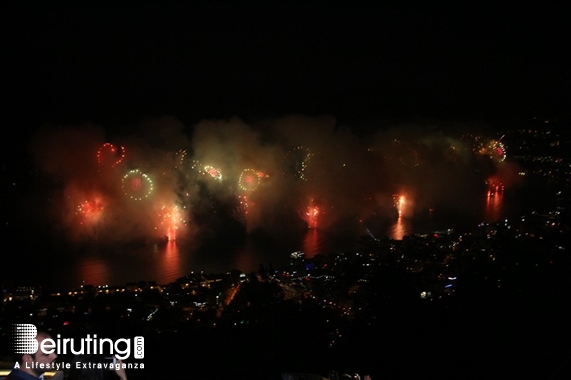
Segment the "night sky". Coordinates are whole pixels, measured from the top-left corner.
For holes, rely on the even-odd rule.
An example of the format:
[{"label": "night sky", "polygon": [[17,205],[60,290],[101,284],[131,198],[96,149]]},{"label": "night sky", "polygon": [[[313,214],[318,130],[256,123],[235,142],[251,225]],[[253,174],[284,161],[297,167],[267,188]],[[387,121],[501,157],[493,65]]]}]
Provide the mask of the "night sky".
[{"label": "night sky", "polygon": [[170,115],[190,126],[204,119],[239,117],[247,122],[293,114],[312,116],[332,115],[339,123],[376,129],[380,120],[494,120],[517,117],[569,117],[570,62],[568,56],[569,2],[495,2],[491,3],[407,2],[375,4],[371,2],[139,2],[48,2],[4,1],[2,6],[2,125],[9,131],[32,130],[45,123],[68,125],[92,121],[110,128],[131,125],[142,119]]}]

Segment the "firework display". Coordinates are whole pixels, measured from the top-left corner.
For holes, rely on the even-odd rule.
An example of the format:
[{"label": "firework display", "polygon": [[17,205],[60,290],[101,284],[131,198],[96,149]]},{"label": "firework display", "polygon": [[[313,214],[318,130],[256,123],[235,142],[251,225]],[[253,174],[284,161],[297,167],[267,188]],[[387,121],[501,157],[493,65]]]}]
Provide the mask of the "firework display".
[{"label": "firework display", "polygon": [[395,194],[393,197],[395,207],[398,213],[399,218],[404,215],[403,214],[405,209],[406,203],[406,199],[404,195]]},{"label": "firework display", "polygon": [[[60,200],[49,202],[65,229],[81,229],[69,233],[75,238],[86,238],[96,233],[99,240],[155,238],[172,241],[198,234],[211,223],[227,223],[220,219],[233,219],[245,232],[277,230],[304,226],[311,229],[339,228],[337,224],[359,221],[359,226],[366,226],[368,219],[384,216],[405,218],[430,209],[440,202],[454,202],[462,208],[463,195],[473,190],[478,183],[491,194],[502,192],[511,176],[503,141],[475,135],[463,140],[448,136],[413,133],[405,130],[362,140],[347,134],[338,136],[330,125],[293,130],[289,136],[273,139],[264,139],[243,123],[232,120],[199,124],[191,138],[176,135],[164,141],[176,141],[176,147],[163,146],[158,140],[145,141],[129,136],[123,138],[122,145],[89,141],[81,136],[72,142],[69,134],[52,139],[62,144],[42,145],[46,150],[38,164],[45,172],[56,177],[62,186]],[[472,163],[485,164],[479,171],[467,170]],[[494,160],[469,160],[468,154],[478,157],[490,156]],[[473,172],[482,174],[482,178],[474,181],[468,177]],[[69,147],[73,147],[74,156],[70,158]]]},{"label": "firework display", "polygon": [[98,222],[102,216],[104,207],[102,201],[99,199],[94,199],[90,200],[86,200],[77,206],[77,214],[80,219],[79,223],[83,225],[90,225]]},{"label": "firework display", "polygon": [[178,230],[186,223],[183,214],[178,206],[174,205],[169,207],[163,205],[157,213],[157,216],[159,224],[156,229],[157,229],[159,235],[163,234],[168,241],[172,241],[176,240]]},{"label": "firework display", "polygon": [[307,218],[307,222],[308,228],[317,228],[318,226],[318,222],[319,208],[316,206],[310,206],[305,214]]},{"label": "firework display", "polygon": [[249,199],[247,195],[238,195],[237,198],[238,202],[232,214],[235,220],[243,226],[246,232],[250,232],[252,227],[250,220],[251,220],[251,210],[254,205]]},{"label": "firework display", "polygon": [[204,167],[204,172],[213,178],[219,181],[223,180],[222,179],[222,175],[219,169],[209,165],[208,165]]},{"label": "firework display", "polygon": [[469,136],[473,141],[473,150],[476,154],[489,157],[491,159],[497,162],[502,162],[506,160],[507,156],[506,147],[502,141],[503,136],[499,139],[487,139],[482,136],[475,135],[477,136]]},{"label": "firework display", "polygon": [[501,141],[492,140],[488,145],[487,150],[488,151],[491,158],[500,161],[504,161],[506,158],[506,149],[504,145]]},{"label": "firework display", "polygon": [[97,152],[97,161],[100,168],[106,168],[111,167],[111,168],[115,167],[121,163],[125,157],[125,149],[122,145],[118,148],[114,145],[106,141],[100,148]]},{"label": "firework display", "polygon": [[148,197],[153,191],[153,183],[150,177],[146,174],[137,169],[135,169],[128,172],[123,178],[123,188],[126,195],[135,200],[141,200]]},{"label": "firework display", "polygon": [[293,159],[292,165],[292,169],[296,176],[303,181],[307,181],[307,170],[310,160],[313,155],[310,150],[310,149],[304,146],[295,146],[291,151],[291,155]]},{"label": "firework display", "polygon": [[246,169],[241,172],[239,179],[238,184],[241,189],[245,191],[253,191],[257,189],[261,179],[266,176],[261,172],[257,171],[253,169]]}]

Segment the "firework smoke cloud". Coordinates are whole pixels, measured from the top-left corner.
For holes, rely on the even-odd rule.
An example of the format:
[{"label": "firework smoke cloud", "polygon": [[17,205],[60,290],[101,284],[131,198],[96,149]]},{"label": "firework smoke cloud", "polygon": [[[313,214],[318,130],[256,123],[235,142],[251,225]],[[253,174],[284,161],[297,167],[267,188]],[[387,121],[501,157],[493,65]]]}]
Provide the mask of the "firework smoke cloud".
[{"label": "firework smoke cloud", "polygon": [[[286,233],[293,228],[314,228],[358,232],[364,221],[376,217],[410,216],[441,204],[460,210],[492,175],[512,182],[516,168],[506,155],[506,147],[490,137],[486,146],[478,138],[446,133],[436,126],[402,125],[364,136],[353,133],[351,128],[341,125],[331,116],[314,117],[290,115],[250,125],[236,116],[227,120],[205,120],[188,127],[173,117],[144,121],[134,132],[111,134],[104,126],[90,125],[47,127],[40,130],[31,141],[30,150],[41,175],[41,187],[26,204],[28,212],[36,217],[40,215],[72,241],[116,242],[137,239],[160,239],[173,240],[211,233],[218,227],[212,215],[226,215],[246,232]],[[405,196],[407,208],[399,208],[402,204]]]}]

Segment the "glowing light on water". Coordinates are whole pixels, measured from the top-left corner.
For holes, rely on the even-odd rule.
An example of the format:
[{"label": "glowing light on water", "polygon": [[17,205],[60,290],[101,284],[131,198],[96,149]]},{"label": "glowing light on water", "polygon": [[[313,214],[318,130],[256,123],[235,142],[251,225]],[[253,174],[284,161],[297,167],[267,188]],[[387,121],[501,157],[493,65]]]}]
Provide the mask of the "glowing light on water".
[{"label": "glowing light on water", "polygon": [[494,222],[500,219],[503,214],[504,199],[504,195],[502,191],[492,194],[491,195],[489,191],[486,198],[485,213],[485,221],[490,222]]},{"label": "glowing light on water", "polygon": [[402,240],[405,235],[407,231],[408,225],[406,225],[403,221],[403,217],[399,216],[396,223],[391,227],[390,232],[389,234],[392,239],[398,240]]},{"label": "glowing light on water", "polygon": [[502,182],[494,178],[491,178],[486,181],[486,183],[488,186],[487,197],[492,197],[498,194],[499,193],[503,193],[503,192],[505,188]]}]

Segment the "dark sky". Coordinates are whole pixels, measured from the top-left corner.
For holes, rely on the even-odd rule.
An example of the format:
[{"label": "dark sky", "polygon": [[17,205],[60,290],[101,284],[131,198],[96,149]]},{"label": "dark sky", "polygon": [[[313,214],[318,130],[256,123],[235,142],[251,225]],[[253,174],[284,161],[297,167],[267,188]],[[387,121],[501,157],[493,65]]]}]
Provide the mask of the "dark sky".
[{"label": "dark sky", "polygon": [[381,6],[368,2],[175,2],[41,2],[5,1],[1,4],[2,50],[2,125],[20,131],[45,123],[70,124],[89,121],[109,125],[129,124],[146,117],[171,115],[191,125],[205,118],[240,117],[247,121],[296,113],[308,115],[332,114],[341,122],[356,124],[378,119],[486,119],[529,116],[565,117],[569,115],[570,93],[569,29],[570,9],[568,2],[382,2]]}]

